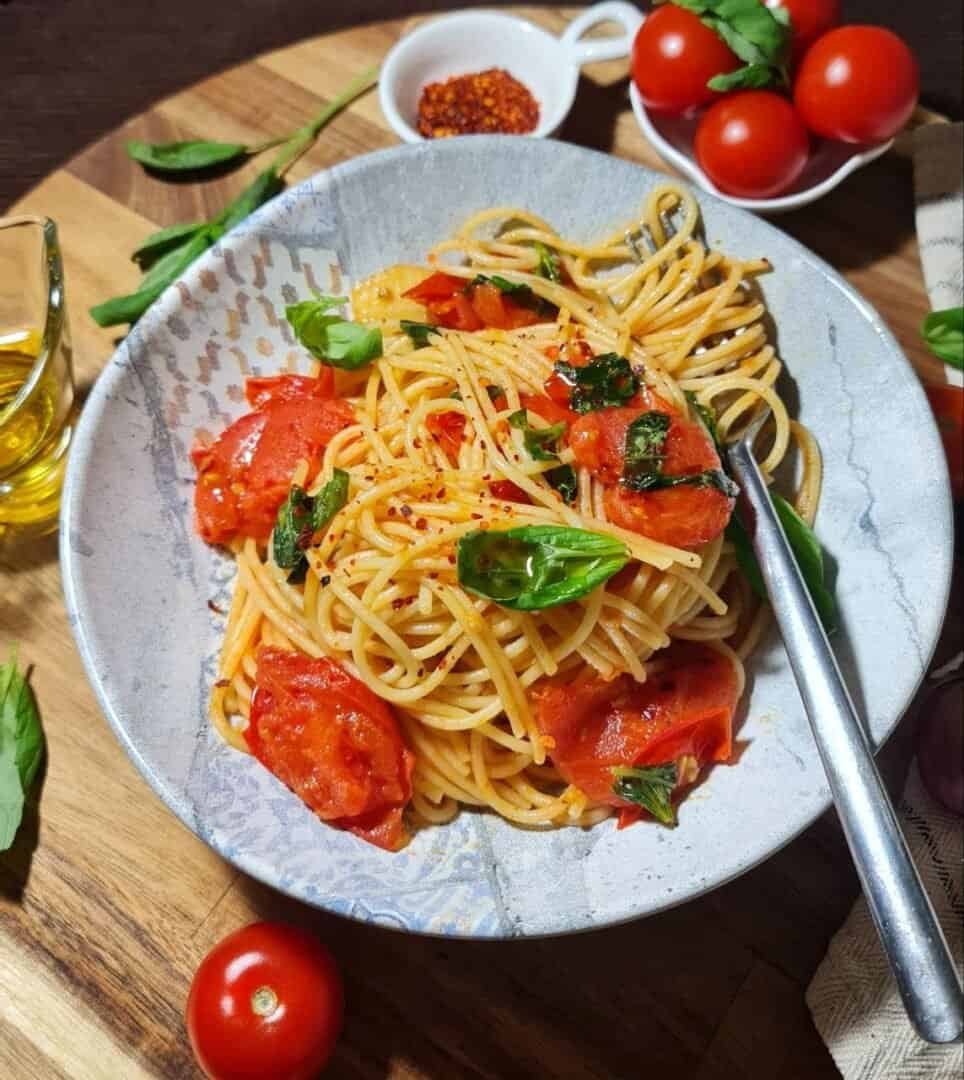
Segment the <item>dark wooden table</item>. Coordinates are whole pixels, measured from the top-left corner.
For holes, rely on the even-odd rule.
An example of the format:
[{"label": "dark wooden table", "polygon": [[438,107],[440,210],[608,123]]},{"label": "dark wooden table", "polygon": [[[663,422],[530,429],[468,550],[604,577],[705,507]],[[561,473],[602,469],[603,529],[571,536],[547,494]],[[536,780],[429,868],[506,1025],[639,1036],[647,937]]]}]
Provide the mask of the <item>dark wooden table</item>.
[{"label": "dark wooden table", "polygon": [[[337,4],[319,0],[69,0],[0,0],[0,211],[92,141],[156,101],[203,78],[266,51],[345,26],[459,6],[450,0],[360,0]],[[888,25],[906,38],[920,57],[924,105],[957,119],[961,115],[962,4],[957,0],[841,0],[846,21]],[[487,0],[483,6],[496,7],[504,0]]]},{"label": "dark wooden table", "polygon": [[[348,1021],[330,1075],[341,1080],[630,1080],[647,1075],[706,1080],[831,1080],[838,1075],[810,1020],[803,994],[814,970],[857,894],[857,883],[836,820],[829,814],[761,867],[707,896],[648,920],[584,935],[552,940],[472,943],[403,936],[313,911],[251,881],[218,858],[174,818],[151,793],[107,728],[85,679],[62,608],[55,540],[0,559],[0,639],[18,637],[24,662],[31,663],[49,742],[47,776],[14,848],[0,857],[0,1077],[12,1080],[172,1080],[197,1076],[180,1018],[188,984],[199,957],[225,933],[259,916],[306,924],[333,948],[347,977]],[[155,105],[51,174],[21,199],[17,208],[51,214],[60,221],[79,380],[88,386],[110,354],[116,331],[98,329],[86,314],[89,304],[132,287],[138,275],[127,256],[154,227],[211,216],[259,167],[205,184],[166,184],[147,176],[124,156],[124,138],[171,140],[211,136],[255,142],[292,127],[359,69],[382,56],[405,27],[397,20],[309,40],[213,78]],[[920,372],[940,378],[940,366],[920,345],[917,327],[926,307],[913,224],[908,164],[889,154],[818,203],[779,222],[835,265],[879,308]],[[660,168],[627,108],[624,61],[591,68],[563,136]],[[371,94],[340,117],[292,173],[295,181],[347,157],[394,142]],[[896,782],[906,764],[911,729],[905,724],[883,754]],[[536,18],[558,32],[573,12],[541,8]],[[939,659],[962,647],[960,626],[948,628]],[[140,1],[102,7],[126,23]],[[55,24],[69,15],[56,0],[48,0]],[[160,54],[144,70],[165,66]]]}]

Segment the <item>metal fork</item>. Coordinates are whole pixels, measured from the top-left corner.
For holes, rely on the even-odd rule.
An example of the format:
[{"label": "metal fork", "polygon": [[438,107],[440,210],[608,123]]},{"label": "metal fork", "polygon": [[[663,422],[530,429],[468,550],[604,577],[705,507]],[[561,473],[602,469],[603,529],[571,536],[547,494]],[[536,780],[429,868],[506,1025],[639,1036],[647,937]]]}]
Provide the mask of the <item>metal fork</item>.
[{"label": "metal fork", "polygon": [[931,1044],[960,1041],[964,1027],[964,999],[948,946],[907,848],[887,792],[881,780],[870,745],[772,503],[752,450],[754,441],[771,413],[768,407],[726,451],[731,472],[742,489],[748,529],[771,604],[825,770],[836,807],[865,896],[909,1018],[919,1035]]}]

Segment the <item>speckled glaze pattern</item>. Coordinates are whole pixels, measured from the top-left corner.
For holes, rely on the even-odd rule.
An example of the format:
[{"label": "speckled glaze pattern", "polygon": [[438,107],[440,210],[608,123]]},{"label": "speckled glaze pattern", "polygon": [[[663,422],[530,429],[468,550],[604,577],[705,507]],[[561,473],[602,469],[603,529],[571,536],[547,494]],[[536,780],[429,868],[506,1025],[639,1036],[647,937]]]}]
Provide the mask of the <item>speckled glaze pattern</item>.
[{"label": "speckled glaze pattern", "polygon": [[[61,546],[68,611],[91,682],[121,743],[162,799],[193,831],[244,871],[296,897],[329,910],[394,928],[442,935],[495,938],[577,931],[646,915],[696,896],[752,867],[803,829],[829,802],[823,773],[782,647],[772,636],[754,658],[739,721],[739,763],[717,768],[682,806],[678,829],[644,824],[619,832],[610,820],[590,830],[526,831],[488,814],[465,812],[451,825],[420,831],[406,850],[393,856],[324,825],[253,759],[223,746],[205,720],[222,620],[207,604],[228,602],[234,566],[193,534],[190,446],[197,433],[216,432],[243,411],[242,378],[304,363],[281,315],[284,303],[308,296],[311,286],[336,291],[387,263],[420,259],[428,246],[476,209],[503,204],[526,205],[569,234],[589,238],[633,217],[659,176],[638,166],[561,143],[517,138],[471,137],[392,149],[343,164],[279,196],[214,247],[149,311],[109,362],[86,404],[70,461],[62,518]],[[740,256],[768,256],[776,269],[762,282],[789,373],[784,395],[821,441],[826,482],[817,528],[836,566],[842,627],[833,644],[847,680],[877,742],[890,732],[920,681],[938,636],[947,598],[951,553],[950,500],[940,475],[941,446],[917,380],[878,315],[831,269],[791,239],[757,218],[701,194],[708,241]]]}]

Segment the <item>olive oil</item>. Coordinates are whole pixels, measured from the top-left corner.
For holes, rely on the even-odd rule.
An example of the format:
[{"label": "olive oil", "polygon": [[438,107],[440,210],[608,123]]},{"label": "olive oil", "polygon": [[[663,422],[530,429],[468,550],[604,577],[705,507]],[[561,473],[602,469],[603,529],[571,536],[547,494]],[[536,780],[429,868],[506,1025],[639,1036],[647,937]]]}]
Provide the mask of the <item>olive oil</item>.
[{"label": "olive oil", "polygon": [[55,527],[67,451],[71,437],[73,397],[69,351],[65,338],[57,343],[58,355],[48,357],[46,363],[38,365],[43,346],[40,332],[29,329],[0,331],[0,535],[15,527]]}]

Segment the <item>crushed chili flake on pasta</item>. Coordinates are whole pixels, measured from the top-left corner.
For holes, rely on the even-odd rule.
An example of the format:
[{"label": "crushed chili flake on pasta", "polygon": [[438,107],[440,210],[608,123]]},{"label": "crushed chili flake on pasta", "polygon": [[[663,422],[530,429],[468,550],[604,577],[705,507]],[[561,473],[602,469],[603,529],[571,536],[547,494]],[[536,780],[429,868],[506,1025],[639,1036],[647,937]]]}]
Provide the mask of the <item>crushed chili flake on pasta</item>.
[{"label": "crushed chili flake on pasta", "polygon": [[527,87],[503,69],[493,68],[481,72],[452,77],[443,82],[429,83],[423,88],[418,109],[418,131],[427,138],[438,138],[463,134],[489,133],[524,134],[534,130],[539,120],[539,104]]}]

